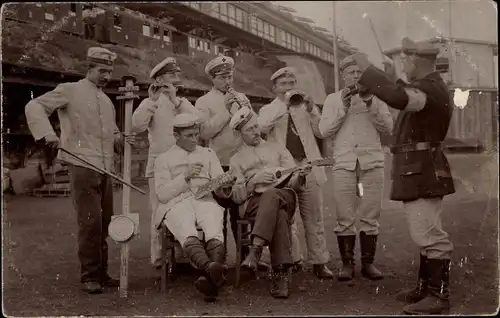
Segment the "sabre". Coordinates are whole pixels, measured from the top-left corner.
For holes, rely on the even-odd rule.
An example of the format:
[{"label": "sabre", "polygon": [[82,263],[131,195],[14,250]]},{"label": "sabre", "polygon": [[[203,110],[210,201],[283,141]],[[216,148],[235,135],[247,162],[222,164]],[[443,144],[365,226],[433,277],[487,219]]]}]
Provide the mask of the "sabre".
[{"label": "sabre", "polygon": [[107,171],[96,166],[90,162],[85,159],[82,158],[66,149],[59,147],[58,149],[66,153],[83,162],[88,165],[105,174],[109,176],[135,190],[145,195],[147,195],[147,193],[141,189],[129,183],[117,176]]}]

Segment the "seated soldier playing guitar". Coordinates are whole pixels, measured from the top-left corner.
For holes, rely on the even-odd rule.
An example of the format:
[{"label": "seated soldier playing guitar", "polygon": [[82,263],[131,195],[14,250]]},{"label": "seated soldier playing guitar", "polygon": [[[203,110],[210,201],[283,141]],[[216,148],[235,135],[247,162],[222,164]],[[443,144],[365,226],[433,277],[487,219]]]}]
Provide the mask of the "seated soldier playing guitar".
[{"label": "seated soldier playing guitar", "polygon": [[230,163],[232,174],[237,177],[231,196],[234,201],[240,205],[240,216],[251,221],[254,226],[251,234],[252,243],[249,254],[243,262],[242,266],[252,271],[256,271],[263,247],[269,244],[273,269],[271,295],[276,298],[289,298],[289,269],[292,264],[291,247],[291,228],[292,220],[296,207],[296,195],[295,191],[299,191],[304,184],[306,175],[311,172],[311,166],[307,165],[303,168],[297,168],[298,174],[283,173],[282,179],[277,177],[276,172],[278,168],[288,169],[296,167],[294,160],[288,150],[273,143],[269,143],[261,139],[260,131],[255,113],[247,108],[243,108],[236,112],[230,122],[230,126],[242,137],[244,144],[230,159]]}]

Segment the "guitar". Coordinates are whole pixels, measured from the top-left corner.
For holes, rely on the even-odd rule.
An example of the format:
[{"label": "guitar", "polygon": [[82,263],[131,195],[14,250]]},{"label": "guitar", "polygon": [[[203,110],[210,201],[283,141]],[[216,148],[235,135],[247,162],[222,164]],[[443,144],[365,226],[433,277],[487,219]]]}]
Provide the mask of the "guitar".
[{"label": "guitar", "polygon": [[257,184],[254,191],[257,193],[262,193],[271,188],[280,188],[284,186],[290,179],[293,174],[294,173],[302,169],[307,165],[316,166],[332,166],[336,161],[332,158],[323,158],[309,161],[302,165],[286,169],[280,168],[273,168],[276,180],[276,181],[270,184]]},{"label": "guitar", "polygon": [[195,199],[199,199],[218,189],[220,187],[225,185],[222,181],[224,180],[223,179],[232,174],[232,170],[231,167],[228,171],[221,175],[198,187],[197,191],[194,195]]}]

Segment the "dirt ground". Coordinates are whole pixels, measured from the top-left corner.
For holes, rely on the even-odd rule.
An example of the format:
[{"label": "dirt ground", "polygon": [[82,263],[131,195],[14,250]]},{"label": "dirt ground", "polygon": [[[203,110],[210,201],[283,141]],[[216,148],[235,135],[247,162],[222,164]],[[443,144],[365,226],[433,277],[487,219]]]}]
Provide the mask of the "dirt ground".
[{"label": "dirt ground", "polygon": [[[376,265],[387,275],[383,281],[373,282],[360,277],[358,260],[356,277],[353,282],[320,281],[309,270],[293,276],[292,293],[288,300],[273,299],[268,292],[268,280],[264,278],[247,282],[237,289],[233,287],[233,272],[229,276],[229,280],[217,303],[205,303],[192,284],[197,276],[186,274],[179,275],[164,295],[159,290],[159,273],[149,266],[149,210],[146,196],[133,192],[132,212],[141,214],[141,233],[131,244],[129,299],[120,299],[117,289],[108,289],[101,295],[86,295],[79,290],[79,268],[76,251],[76,219],[69,198],[4,197],[3,224],[3,314],[9,316],[25,316],[114,315],[127,316],[224,315],[401,315],[402,304],[396,301],[394,296],[400,289],[413,286],[418,264],[418,250],[411,241],[407,228],[405,216],[399,205],[384,200]],[[495,314],[498,304],[498,197],[468,190],[459,184],[457,194],[446,198],[443,223],[455,246],[452,260],[451,283],[452,315]],[[325,186],[325,225],[331,260],[330,265],[336,272],[341,264],[336,239],[333,233],[334,217],[331,199]],[[119,245],[110,240],[110,273],[117,278],[119,271]],[[230,232],[228,263],[234,262],[234,243]],[[115,198],[117,214],[121,206],[121,194],[117,192]],[[468,174],[463,172],[462,177],[473,183],[482,183]],[[469,159],[464,167],[472,165]],[[360,255],[358,246],[355,255]]]}]

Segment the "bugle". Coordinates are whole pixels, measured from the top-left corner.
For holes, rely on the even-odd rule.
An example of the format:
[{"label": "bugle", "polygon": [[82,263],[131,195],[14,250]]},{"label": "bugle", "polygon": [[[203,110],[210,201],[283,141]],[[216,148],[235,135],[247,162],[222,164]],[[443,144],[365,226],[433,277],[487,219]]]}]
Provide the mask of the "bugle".
[{"label": "bugle", "polygon": [[237,101],[232,104],[233,107],[237,107],[238,110],[242,108],[243,107],[248,107],[248,102],[240,97],[234,89],[235,88],[229,87],[228,87],[226,91],[227,94],[229,94],[235,98],[236,100]]},{"label": "bugle", "polygon": [[299,106],[303,104],[308,96],[307,94],[301,91],[297,90],[292,90],[285,93],[285,104],[288,106]]},{"label": "bugle", "polygon": [[[159,89],[164,88],[168,88],[168,86],[167,84],[159,83],[161,84],[156,83],[152,83],[151,85],[151,89],[153,93],[156,93]],[[177,83],[172,85],[177,89],[177,93],[178,92],[184,88],[183,84]]]}]

